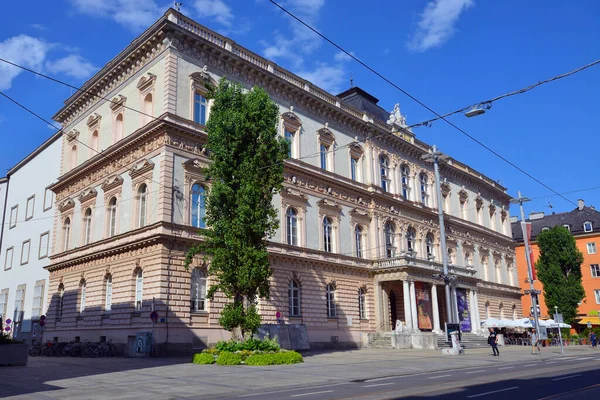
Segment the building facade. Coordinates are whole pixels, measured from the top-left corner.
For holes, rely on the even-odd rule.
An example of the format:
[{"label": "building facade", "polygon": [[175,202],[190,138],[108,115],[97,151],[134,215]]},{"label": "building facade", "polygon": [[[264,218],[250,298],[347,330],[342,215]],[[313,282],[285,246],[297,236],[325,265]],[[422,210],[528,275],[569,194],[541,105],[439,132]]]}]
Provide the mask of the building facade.
[{"label": "building facade", "polygon": [[9,171],[3,185],[0,183],[4,215],[0,238],[0,260],[2,264],[0,271],[0,313],[4,320],[12,319],[11,332],[14,337],[26,339],[39,335],[39,317],[46,312],[48,288],[48,272],[45,268],[50,262],[52,239],[52,232],[54,224],[54,193],[47,188],[55,181],[59,174],[62,134],[58,133],[50,138]]},{"label": "building facade", "polygon": [[[600,325],[599,317],[586,318],[600,311],[600,254],[598,254],[596,245],[600,245],[600,213],[592,207],[586,206],[584,200],[579,199],[577,208],[568,212],[546,215],[542,212],[531,212],[527,221],[532,225],[531,241],[531,250],[533,254],[533,259],[537,260],[539,256],[539,249],[536,242],[536,238],[541,232],[556,226],[564,226],[571,232],[575,239],[577,248],[584,254],[584,260],[581,266],[582,282],[586,296],[582,301],[578,309],[578,314],[582,319],[583,324],[587,324],[588,319],[593,325]],[[513,236],[518,245],[516,249],[516,258],[518,271],[521,278],[520,284],[523,290],[529,290],[529,283],[524,281],[528,276],[522,230],[519,221],[513,218],[512,226]],[[541,291],[537,298],[542,316],[551,318],[555,310],[549,310],[545,303],[542,283],[538,279],[534,283],[534,289]],[[524,296],[522,303],[524,315],[529,315],[531,307],[531,296]]]},{"label": "building facade", "polygon": [[[413,331],[441,332],[446,318],[443,285],[433,276],[441,271],[438,216],[432,165],[420,160],[432,148],[414,137],[397,107],[391,114],[378,106],[376,98],[357,87],[334,96],[171,9],[84,85],[54,117],[64,128],[60,179],[53,186],[57,206],[50,277],[48,333],[59,339],[112,337],[118,343],[130,343],[140,331],[153,331],[155,342],[182,349],[199,348],[229,336],[218,325],[219,312],[226,300],[217,294],[214,300],[205,299],[211,279],[200,257],[189,272],[182,267],[186,250],[202,239],[204,205],[209,185],[201,171],[209,162],[205,124],[210,115],[211,101],[206,98],[208,84],[217,84],[222,76],[248,87],[263,86],[280,108],[279,134],[291,143],[290,159],[286,160],[284,190],[273,199],[282,225],[268,245],[273,269],[271,299],[258,302],[264,323],[274,323],[279,312],[284,323],[305,324],[313,346],[335,343],[358,345],[364,333],[393,330],[398,321]],[[509,196],[500,184],[452,158],[440,168],[451,272],[458,278],[452,291],[466,329],[478,332],[481,320],[487,317],[520,317],[520,294],[508,213]],[[159,315],[155,323],[149,318],[153,310]]]}]

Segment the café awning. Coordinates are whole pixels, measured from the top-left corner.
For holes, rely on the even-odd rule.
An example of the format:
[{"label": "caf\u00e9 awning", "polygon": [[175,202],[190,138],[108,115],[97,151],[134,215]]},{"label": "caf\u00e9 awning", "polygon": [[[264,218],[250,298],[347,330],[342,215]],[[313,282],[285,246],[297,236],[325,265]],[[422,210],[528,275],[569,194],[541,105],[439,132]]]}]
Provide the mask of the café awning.
[{"label": "caf\u00e9 awning", "polygon": [[593,325],[600,325],[600,318],[598,317],[583,317],[578,323],[578,324],[583,325],[587,325],[589,321]]}]

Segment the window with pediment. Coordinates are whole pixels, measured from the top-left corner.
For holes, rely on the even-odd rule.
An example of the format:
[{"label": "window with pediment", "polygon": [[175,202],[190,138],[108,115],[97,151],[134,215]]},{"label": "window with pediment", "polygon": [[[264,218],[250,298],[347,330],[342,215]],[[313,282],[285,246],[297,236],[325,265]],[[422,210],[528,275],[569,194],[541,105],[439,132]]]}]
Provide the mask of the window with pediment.
[{"label": "window with pediment", "polygon": [[391,184],[390,163],[389,158],[385,155],[380,155],[379,160],[380,177],[381,187],[384,192],[391,192]]},{"label": "window with pediment", "polygon": [[68,217],[64,219],[62,229],[62,250],[65,251],[69,250],[70,243],[71,229],[71,221],[69,217]]},{"label": "window with pediment", "polygon": [[334,156],[335,138],[332,132],[327,128],[321,128],[317,133],[318,141],[319,145],[320,163],[320,167],[325,170],[334,172]]},{"label": "window with pediment", "polygon": [[191,222],[192,226],[199,228],[206,228],[206,202],[207,190],[203,185],[199,183],[192,184],[191,193]]},{"label": "window with pediment", "polygon": [[110,109],[112,110],[112,118],[113,122],[112,131],[113,129],[112,136],[113,143],[117,142],[123,138],[124,130],[124,120],[125,106],[127,98],[122,95],[118,95],[117,97],[113,98],[110,105]]},{"label": "window with pediment", "polygon": [[329,217],[324,217],[322,221],[323,237],[323,250],[326,252],[334,252],[333,239],[333,220]]},{"label": "window with pediment", "polygon": [[460,192],[459,190],[459,197],[460,215],[464,220],[468,220],[468,194],[465,190],[461,190]]},{"label": "window with pediment", "polygon": [[289,281],[288,290],[289,312],[289,317],[297,317],[301,316],[301,287],[299,281],[296,279],[292,279]]},{"label": "window with pediment", "polygon": [[396,237],[395,226],[391,221],[387,221],[384,226],[384,240],[385,244],[386,258],[391,258],[395,257],[396,253],[396,245],[395,241]]},{"label": "window with pediment", "polygon": [[142,111],[141,115],[142,121],[142,126],[147,124],[153,120],[154,120],[154,91],[156,80],[156,75],[148,72],[139,80],[137,85],[140,95],[142,106]]},{"label": "window with pediment", "polygon": [[113,196],[109,201],[108,206],[108,237],[114,237],[117,233],[117,220],[118,204],[117,197]]},{"label": "window with pediment", "polygon": [[410,169],[408,165],[406,164],[402,164],[400,169],[401,171],[401,193],[403,198],[407,200],[411,199],[410,198]]},{"label": "window with pediment", "polygon": [[422,205],[427,206],[425,207],[429,206],[429,187],[428,178],[426,173],[421,173],[419,176],[421,198],[421,201]]},{"label": "window with pediment", "polygon": [[406,248],[409,255],[416,255],[417,251],[416,240],[416,231],[413,227],[409,227],[406,232]]},{"label": "window with pediment", "polygon": [[84,234],[83,241],[84,245],[85,245],[89,244],[92,240],[92,210],[89,206],[85,211],[83,220],[84,230]]},{"label": "window with pediment", "polygon": [[280,212],[285,223],[282,223],[281,242],[295,246],[305,246],[305,229],[304,225],[308,198],[304,193],[294,188],[286,187],[280,192],[282,202]]},{"label": "window with pediment", "polygon": [[298,212],[294,207],[289,207],[286,212],[286,240],[287,244],[297,246],[298,244]]},{"label": "window with pediment", "polygon": [[207,97],[211,86],[215,86],[216,82],[211,77],[208,71],[208,67],[206,65],[201,71],[190,74],[191,90],[191,119],[196,123],[205,126],[209,118],[210,111],[213,101]]},{"label": "window with pediment", "polygon": [[475,200],[476,212],[476,216],[477,224],[484,226],[483,215],[483,199],[479,196],[477,196]]},{"label": "window with pediment", "polygon": [[350,179],[359,182],[363,182],[363,171],[362,173],[363,156],[364,152],[360,145],[356,143],[354,143],[349,146],[350,168]]},{"label": "window with pediment", "polygon": [[433,235],[430,231],[426,236],[425,238],[426,250],[426,255],[428,260],[435,260],[435,254],[434,239]]},{"label": "window with pediment", "polygon": [[355,256],[359,258],[363,258],[364,247],[363,244],[363,228],[362,226],[357,224],[354,229],[355,252]]},{"label": "window with pediment", "polygon": [[281,115],[281,133],[284,138],[289,145],[288,154],[289,158],[300,158],[300,133],[302,124],[300,119],[295,113],[291,112],[286,112]]},{"label": "window with pediment", "polygon": [[207,278],[206,274],[204,270],[200,268],[194,268],[191,275],[191,301],[190,308],[192,312],[207,311],[206,302],[207,282]]}]

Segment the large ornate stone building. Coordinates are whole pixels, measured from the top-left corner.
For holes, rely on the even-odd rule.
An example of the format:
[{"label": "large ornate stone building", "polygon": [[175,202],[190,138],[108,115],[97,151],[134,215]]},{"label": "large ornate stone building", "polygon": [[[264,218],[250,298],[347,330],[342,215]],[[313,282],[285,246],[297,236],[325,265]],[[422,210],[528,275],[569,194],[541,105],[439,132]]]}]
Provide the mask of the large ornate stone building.
[{"label": "large ornate stone building", "polygon": [[[357,345],[365,333],[392,330],[398,319],[414,331],[441,331],[446,318],[443,286],[433,276],[441,271],[438,216],[432,165],[420,160],[431,149],[408,129],[398,109],[391,115],[376,104],[378,99],[355,87],[336,97],[171,9],[84,85],[84,91],[73,95],[54,117],[64,128],[61,176],[52,188],[56,195],[55,241],[50,272],[50,307],[48,311],[48,333],[62,341],[76,336],[96,340],[103,335],[123,344],[141,331],[153,331],[156,342],[184,348],[199,347],[228,336],[217,324],[224,298],[204,299],[210,280],[200,259],[191,272],[183,268],[184,252],[202,236],[205,194],[209,187],[200,170],[208,164],[205,123],[210,116],[211,101],[206,99],[206,84],[224,77],[249,87],[264,87],[281,108],[280,132],[291,144],[291,158],[286,161],[284,190],[273,201],[280,213],[281,227],[269,245],[273,269],[271,299],[259,303],[264,322],[274,323],[279,311],[283,323],[305,323],[312,345],[335,342]],[[453,293],[463,317],[475,332],[484,316],[520,317],[521,309],[508,212],[509,197],[502,186],[452,158],[441,169],[451,273],[458,277]],[[149,318],[153,309],[159,315],[155,324]]]}]

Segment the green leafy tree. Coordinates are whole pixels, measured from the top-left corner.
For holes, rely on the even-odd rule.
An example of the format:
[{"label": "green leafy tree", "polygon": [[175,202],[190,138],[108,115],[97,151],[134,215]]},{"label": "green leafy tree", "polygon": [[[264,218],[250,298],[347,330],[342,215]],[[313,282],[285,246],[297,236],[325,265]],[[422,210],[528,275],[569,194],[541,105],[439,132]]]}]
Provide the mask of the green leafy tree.
[{"label": "green leafy tree", "polygon": [[257,311],[256,304],[258,298],[269,298],[269,279],[272,272],[268,261],[267,239],[274,234],[279,225],[276,209],[272,205],[273,195],[281,190],[283,181],[283,161],[288,155],[288,143],[277,135],[278,108],[263,89],[256,87],[247,92],[241,85],[223,79],[210,95],[214,100],[207,126],[208,136],[208,149],[211,161],[209,167],[204,171],[210,183],[210,188],[206,203],[206,224],[208,229],[203,231],[204,241],[187,252],[185,264],[187,269],[196,255],[202,254],[209,263],[209,274],[215,279],[206,296],[212,300],[216,292],[220,291],[231,300],[222,310],[219,322],[224,329],[231,331],[234,339],[239,340],[247,333],[256,332],[260,323],[260,317]]},{"label": "green leafy tree", "polygon": [[546,305],[550,314],[554,313],[554,307],[558,305],[558,310],[562,313],[566,323],[571,323],[577,315],[578,305],[586,295],[582,283],[581,263],[583,262],[583,255],[578,249],[574,238],[567,228],[560,226],[556,226],[551,229],[540,233],[537,238],[537,242],[540,252],[540,256],[536,264],[537,277],[543,285]]}]

